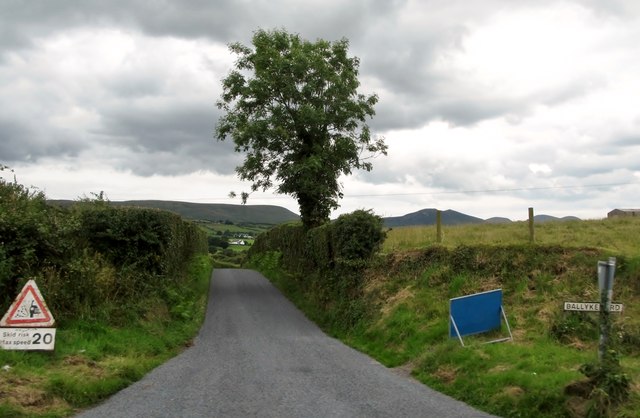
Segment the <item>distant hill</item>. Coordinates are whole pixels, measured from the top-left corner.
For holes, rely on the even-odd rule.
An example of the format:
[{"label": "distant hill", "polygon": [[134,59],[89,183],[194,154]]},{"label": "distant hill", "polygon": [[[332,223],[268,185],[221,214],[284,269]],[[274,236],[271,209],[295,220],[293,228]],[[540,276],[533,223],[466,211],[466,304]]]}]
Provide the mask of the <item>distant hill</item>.
[{"label": "distant hill", "polygon": [[[385,226],[390,227],[429,225],[436,225],[436,215],[437,209],[425,209],[399,217],[391,217],[383,218]],[[514,221],[504,217],[493,217],[485,220],[458,212],[453,210],[442,211],[442,221],[443,225],[450,225],[471,224],[486,223],[495,224],[510,223]],[[559,221],[574,221],[580,219],[574,216],[568,216],[560,218],[548,215],[534,215],[534,223],[541,223]]]},{"label": "distant hill", "polygon": [[[176,213],[187,219],[198,220],[205,220],[214,222],[223,221],[229,221],[235,223],[269,224],[274,225],[300,219],[298,215],[283,207],[270,205],[245,205],[223,204],[197,203],[173,201],[153,200],[135,200],[133,201],[110,201],[109,203],[114,206],[127,206],[162,209]],[[50,200],[49,203],[64,206],[72,205],[77,202],[66,200]]]},{"label": "distant hill", "polygon": [[541,223],[559,221],[573,221],[580,220],[580,218],[573,216],[567,216],[560,218],[548,215],[535,215],[534,218],[534,222]]},{"label": "distant hill", "polygon": [[493,217],[488,219],[487,220],[486,218],[485,223],[494,224],[499,224],[510,223],[514,222],[511,219],[503,217]]},{"label": "distant hill", "polygon": [[[390,227],[394,227],[418,225],[435,225],[436,223],[437,209],[429,208],[431,209],[425,209],[399,217],[391,217],[383,218],[385,226]],[[483,219],[475,217],[451,210],[442,211],[442,223],[445,225],[453,225],[477,223],[484,223]]]}]

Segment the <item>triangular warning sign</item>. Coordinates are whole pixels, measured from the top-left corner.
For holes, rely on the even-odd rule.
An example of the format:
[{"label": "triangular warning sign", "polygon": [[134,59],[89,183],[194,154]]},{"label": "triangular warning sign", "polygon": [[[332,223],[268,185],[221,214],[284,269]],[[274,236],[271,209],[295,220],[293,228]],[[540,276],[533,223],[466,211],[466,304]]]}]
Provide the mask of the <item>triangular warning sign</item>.
[{"label": "triangular warning sign", "polygon": [[29,280],[24,287],[0,322],[0,326],[5,327],[51,327],[55,321],[48,308],[34,280]]}]

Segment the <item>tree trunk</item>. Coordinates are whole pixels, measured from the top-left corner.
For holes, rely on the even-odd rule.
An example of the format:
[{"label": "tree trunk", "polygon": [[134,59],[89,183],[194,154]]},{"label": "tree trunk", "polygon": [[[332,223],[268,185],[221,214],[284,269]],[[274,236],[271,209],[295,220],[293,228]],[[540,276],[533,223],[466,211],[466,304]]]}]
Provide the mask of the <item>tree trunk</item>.
[{"label": "tree trunk", "polygon": [[310,194],[299,194],[297,198],[300,209],[302,223],[307,230],[323,225],[329,221],[329,208],[323,208],[321,202],[321,198],[309,195]]}]

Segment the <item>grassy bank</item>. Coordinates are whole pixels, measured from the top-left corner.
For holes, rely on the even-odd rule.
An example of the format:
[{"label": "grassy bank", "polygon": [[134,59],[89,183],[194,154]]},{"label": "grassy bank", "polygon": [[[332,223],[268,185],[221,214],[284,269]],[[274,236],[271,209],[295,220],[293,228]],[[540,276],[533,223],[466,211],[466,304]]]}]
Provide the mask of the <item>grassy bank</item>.
[{"label": "grassy bank", "polygon": [[[400,228],[390,231],[384,254],[375,259],[366,271],[361,290],[348,302],[349,310],[345,311],[345,303],[340,304],[340,318],[336,318],[338,306],[320,300],[305,276],[284,272],[278,252],[269,252],[252,256],[251,263],[269,277],[302,309],[332,335],[371,355],[389,367],[396,367],[434,388],[488,412],[504,417],[584,417],[597,402],[607,404],[607,399],[594,399],[580,369],[583,364],[596,362],[599,318],[596,314],[563,312],[563,301],[598,301],[596,262],[615,255],[619,259],[613,299],[626,305],[623,314],[614,317],[613,347],[620,353],[624,373],[632,380],[630,397],[619,406],[611,407],[606,413],[620,417],[637,417],[640,405],[640,261],[636,242],[640,229],[639,220],[617,220],[544,224],[537,227],[537,245],[527,245],[527,224],[466,226],[445,229],[445,246],[435,246],[428,238],[430,229]],[[497,288],[504,289],[504,305],[514,336],[512,343],[481,344],[496,335],[465,338],[466,349],[448,335],[449,298]],[[524,228],[520,237],[513,228]],[[357,320],[346,318],[352,312]],[[498,335],[507,335],[505,328]]]},{"label": "grassy bank", "polygon": [[84,320],[80,318],[67,321],[57,331],[55,352],[34,352],[0,351],[0,417],[59,417],[68,416],[105,398],[139,379],[149,371],[175,355],[188,346],[200,327],[206,306],[206,300],[212,262],[208,256],[198,256],[189,263],[188,278],[182,282],[180,290],[175,289],[175,303],[169,304],[164,299],[150,299],[146,301],[147,308],[144,313],[125,324],[115,327],[99,320]]},{"label": "grassy bank", "polygon": [[[535,243],[542,245],[556,245],[569,248],[584,247],[598,248],[613,254],[630,256],[640,254],[640,248],[638,244],[638,235],[640,231],[640,219],[632,217],[595,220],[556,222],[550,222],[535,224],[534,233]],[[382,251],[389,253],[396,251],[410,250],[437,245],[453,248],[462,245],[520,245],[529,243],[529,227],[526,221],[501,224],[479,224],[448,226],[443,226],[443,243],[437,243],[436,225],[430,226],[401,227],[390,229]]]}]

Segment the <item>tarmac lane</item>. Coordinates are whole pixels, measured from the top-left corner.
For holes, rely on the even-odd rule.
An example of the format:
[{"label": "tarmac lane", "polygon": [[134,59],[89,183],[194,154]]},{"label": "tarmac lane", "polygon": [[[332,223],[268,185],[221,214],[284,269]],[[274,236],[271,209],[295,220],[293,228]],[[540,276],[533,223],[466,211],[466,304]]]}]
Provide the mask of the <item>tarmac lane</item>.
[{"label": "tarmac lane", "polygon": [[116,394],[98,406],[76,415],[83,418],[114,417],[431,417],[487,417],[491,416],[433,390],[412,379],[399,375],[371,358],[326,335],[281,294],[271,283],[258,272],[239,269],[218,269],[213,272],[205,321],[192,347],[152,371],[141,380]]}]

